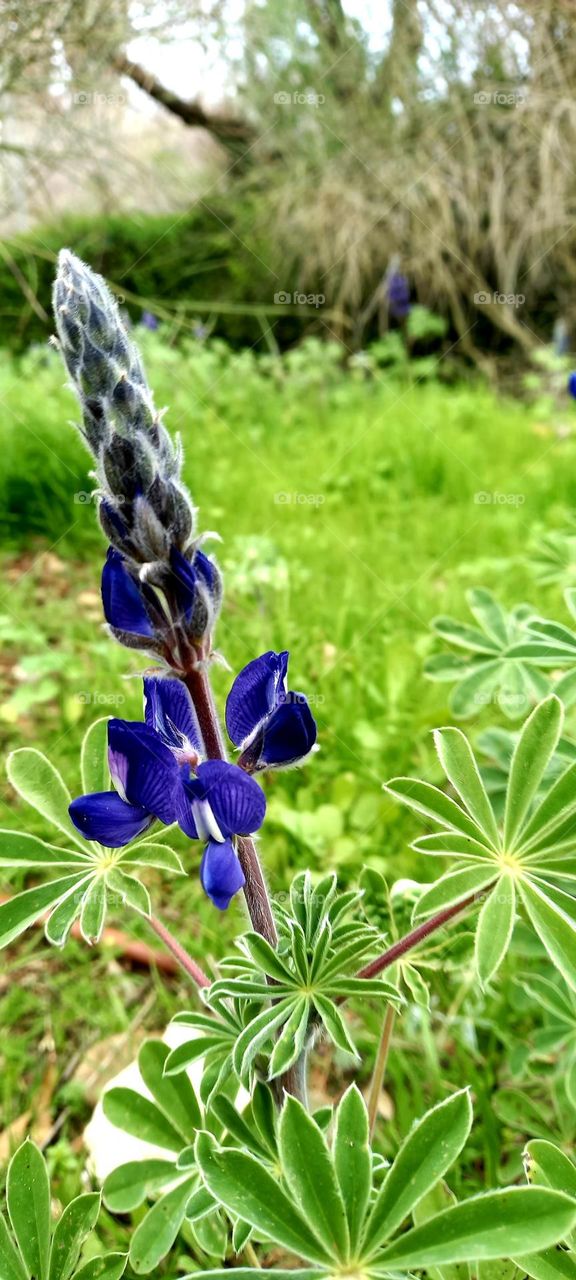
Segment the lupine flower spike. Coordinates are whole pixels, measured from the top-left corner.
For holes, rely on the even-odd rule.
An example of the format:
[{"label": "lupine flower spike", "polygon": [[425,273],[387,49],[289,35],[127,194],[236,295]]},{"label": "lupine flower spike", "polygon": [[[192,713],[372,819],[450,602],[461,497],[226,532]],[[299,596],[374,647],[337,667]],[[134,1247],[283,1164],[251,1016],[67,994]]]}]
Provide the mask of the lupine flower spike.
[{"label": "lupine flower spike", "polygon": [[[108,757],[112,790],[78,796],[70,805],[70,817],[80,834],[109,848],[122,848],[146,832],[156,822],[178,825],[189,838],[203,842],[200,872],[203,888],[221,910],[247,881],[238,853],[247,851],[239,844],[261,828],[266,808],[264,793],[250,774],[302,762],[316,744],[316,726],[305,696],[287,690],[288,652],[268,652],[247,665],[235,680],[228,700],[226,720],[231,740],[239,750],[238,764],[228,763],[204,678],[223,592],[217,563],[205,553],[195,532],[195,509],[181,479],[181,451],[172,442],[153,403],[139,357],[104,281],[66,250],[60,256],[54,301],[62,354],[82,408],[82,434],[96,461],[100,522],[110,544],[102,573],[103,614],[113,635],[124,645],[152,653],[163,665],[144,678],[144,721],[109,720]],[[249,874],[263,886],[253,845]]]}]

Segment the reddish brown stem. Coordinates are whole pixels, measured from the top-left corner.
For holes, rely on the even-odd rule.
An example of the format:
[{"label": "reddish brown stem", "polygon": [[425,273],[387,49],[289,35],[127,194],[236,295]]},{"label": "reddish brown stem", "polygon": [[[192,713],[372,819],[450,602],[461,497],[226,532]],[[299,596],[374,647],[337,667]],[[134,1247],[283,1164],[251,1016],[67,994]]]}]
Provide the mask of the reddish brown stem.
[{"label": "reddish brown stem", "polygon": [[357,976],[366,979],[373,978],[390,966],[434,932],[445,925],[455,917],[474,905],[478,898],[478,894],[474,893],[457,903],[445,908],[417,927],[394,944],[385,952],[360,970]]},{"label": "reddish brown stem", "polygon": [[192,958],[185,949],[158,918],[154,916],[147,917],[149,925],[174,957],[180,966],[193,980],[199,988],[208,988],[211,984],[210,980],[200,967]]},{"label": "reddish brown stem", "polygon": [[212,688],[207,674],[199,665],[189,671],[184,680],[190,694],[196,711],[207,758],[227,760],[227,752],[213,696]]}]

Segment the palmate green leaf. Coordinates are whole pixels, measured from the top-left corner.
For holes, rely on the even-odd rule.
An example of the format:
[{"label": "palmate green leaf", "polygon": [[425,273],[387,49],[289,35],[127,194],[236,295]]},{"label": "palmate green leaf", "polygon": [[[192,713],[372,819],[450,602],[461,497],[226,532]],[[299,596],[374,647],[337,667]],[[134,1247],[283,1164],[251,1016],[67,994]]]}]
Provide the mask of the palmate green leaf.
[{"label": "palmate green leaf", "polygon": [[554,1021],[562,1023],[567,1023],[570,1029],[576,1028],[576,1002],[572,1002],[570,994],[553,982],[537,973],[526,973],[518,976],[516,980],[532,999],[553,1015]]},{"label": "palmate green leaf", "polygon": [[409,1231],[383,1250],[378,1259],[378,1269],[384,1267],[396,1270],[416,1269],[475,1259],[479,1261],[536,1252],[549,1247],[565,1236],[576,1220],[576,1203],[562,1193],[542,1188],[513,1188],[483,1193],[446,1210],[425,1224]]},{"label": "palmate green leaf", "polygon": [[275,1033],[291,1014],[296,1002],[300,1002],[299,996],[292,996],[282,1000],[272,1009],[266,1008],[253,1019],[238,1037],[234,1046],[233,1055],[233,1061],[234,1069],[240,1080],[244,1081],[256,1057],[272,1039]]},{"label": "palmate green leaf", "polygon": [[6,1193],[8,1212],[14,1235],[24,1262],[31,1276],[38,1280],[48,1280],[51,1224],[50,1201],[50,1186],[46,1164],[39,1150],[29,1139],[17,1151],[11,1161],[8,1169]]},{"label": "palmate green leaf", "polygon": [[349,1053],[358,1060],[360,1055],[352,1039],[343,1016],[335,1002],[317,992],[314,996],[314,1004],[323,1024],[335,1046],[345,1053]]},{"label": "palmate green leaf", "polygon": [[513,876],[505,873],[487,898],[479,915],[475,941],[475,959],[477,972],[483,987],[487,984],[497,971],[508,949],[515,921],[516,894]]},{"label": "palmate green leaf", "polygon": [[131,1089],[124,1087],[115,1087],[105,1092],[102,1101],[104,1113],[110,1122],[126,1132],[147,1142],[178,1154],[182,1147],[182,1136],[154,1102]]},{"label": "palmate green leaf", "polygon": [[170,1076],[163,1073],[170,1052],[169,1047],[159,1040],[149,1040],[142,1045],[138,1057],[138,1064],[144,1083],[157,1103],[179,1131],[186,1142],[191,1141],[194,1133],[202,1124],[202,1113],[192,1085],[187,1075]]},{"label": "palmate green leaf", "polygon": [[131,1266],[137,1274],[146,1274],[154,1270],[172,1247],[186,1217],[186,1207],[191,1195],[197,1184],[195,1177],[188,1177],[164,1195],[151,1209],[136,1229],[130,1243],[129,1260]]},{"label": "palmate green leaf", "polygon": [[459,729],[446,728],[434,732],[434,738],[438,755],[447,777],[463,802],[471,816],[487,837],[489,843],[497,843],[499,838],[496,819],[473,753],[466,737]]},{"label": "palmate green leaf", "polygon": [[533,878],[524,877],[519,883],[519,890],[524,905],[535,930],[553,962],[571,988],[576,991],[576,922],[573,914],[569,914],[570,904],[574,904],[574,900],[547,885],[544,890]]},{"label": "palmate green leaf", "polygon": [[314,1233],[323,1243],[328,1253],[336,1259],[346,1259],[350,1242],[346,1210],[331,1158],[324,1139],[317,1125],[299,1101],[288,1096],[283,1107],[279,1127],[279,1152],[284,1176],[298,1208]]},{"label": "palmate green leaf", "polygon": [[190,1224],[192,1233],[199,1247],[212,1258],[222,1260],[224,1259],[227,1251],[228,1237],[228,1224],[220,1209],[215,1209],[209,1214],[204,1216],[194,1224]]},{"label": "palmate green leaf", "polygon": [[[269,1160],[271,1152],[267,1144],[263,1144],[254,1125],[249,1124],[245,1116],[239,1113],[228,1097],[224,1094],[218,1094],[213,1098],[210,1109],[210,1115],[215,1116],[222,1126],[233,1139],[253,1154],[264,1160]],[[272,1155],[275,1160],[276,1154],[276,1144],[274,1139]],[[192,1148],[189,1148],[193,1158],[195,1164],[195,1156]],[[245,1115],[249,1114],[248,1109]]]},{"label": "palmate green leaf", "polygon": [[[419,1202],[445,1174],[463,1148],[472,1126],[472,1109],[468,1090],[463,1090],[432,1109],[416,1124],[402,1145],[378,1195],[366,1225],[364,1244],[365,1249],[372,1253],[397,1230]],[[459,1261],[449,1258],[445,1261]]]},{"label": "palmate green leaf", "polygon": [[515,1260],[518,1267],[533,1280],[576,1280],[576,1258],[574,1254],[558,1248],[550,1248],[540,1253],[525,1255]]},{"label": "palmate green leaf", "polygon": [[13,1242],[4,1216],[0,1212],[0,1275],[3,1280],[28,1280],[28,1276],[18,1252]]},{"label": "palmate green leaf", "polygon": [[443,831],[419,837],[411,843],[411,847],[417,852],[433,856],[457,857],[459,861],[474,863],[491,856],[492,852],[490,847],[470,838],[451,831]]},{"label": "palmate green leaf", "polygon": [[117,1213],[128,1213],[140,1206],[148,1197],[174,1179],[174,1162],[157,1159],[131,1161],[120,1166],[109,1174],[103,1185],[103,1197],[106,1207],[111,1211]]},{"label": "palmate green leaf", "polygon": [[116,867],[107,872],[107,883],[111,893],[118,895],[122,903],[127,905],[149,918],[151,914],[151,904],[149,892],[139,880]]},{"label": "palmate green leaf", "polygon": [[[414,1208],[412,1215],[414,1226],[418,1226],[427,1222],[439,1213],[457,1202],[455,1196],[448,1187],[444,1180],[440,1180]],[[427,1269],[428,1280],[472,1280],[470,1273],[470,1265],[466,1262],[446,1264],[442,1268],[432,1267]],[[478,1263],[478,1280],[514,1280],[514,1274],[509,1277],[506,1273],[506,1263]],[[503,1274],[490,1275],[491,1266],[502,1268]],[[510,1269],[515,1274],[515,1267]]]},{"label": "palmate green leaf", "polygon": [[572,1197],[576,1200],[576,1166],[570,1158],[559,1148],[547,1140],[535,1139],[527,1143],[525,1155],[528,1179],[535,1185],[546,1186],[563,1192]]},{"label": "palmate green leaf", "polygon": [[[209,1191],[203,1186],[201,1186],[193,1192],[187,1203],[185,1214],[187,1220],[193,1222],[197,1221],[213,1211],[215,1206],[215,1202],[213,1197]],[[246,1228],[247,1232],[250,1233],[251,1229],[247,1224],[243,1224]]]},{"label": "palmate green leaf", "polygon": [[128,1255],[117,1253],[110,1253],[96,1258],[85,1264],[75,1275],[74,1280],[120,1280],[124,1273],[128,1259]]},{"label": "palmate green leaf", "polygon": [[85,852],[86,844],[76,831],[69,816],[68,809],[72,798],[60,774],[44,754],[34,748],[19,748],[8,756],[6,766],[9,780],[14,789],[34,808]]},{"label": "palmate green leaf", "polygon": [[47,940],[50,944],[62,948],[66,942],[73,924],[82,909],[83,895],[82,889],[71,893],[54,908],[45,924],[44,932]]},{"label": "palmate green leaf", "polygon": [[455,619],[445,616],[438,616],[432,620],[432,627],[435,632],[452,643],[470,651],[489,656],[499,654],[500,643],[478,629],[462,623]]},{"label": "palmate green leaf", "polygon": [[97,875],[91,882],[83,897],[80,919],[80,927],[83,938],[90,946],[100,940],[104,925],[107,903],[107,894],[106,877]]},{"label": "palmate green leaf", "polygon": [[492,1106],[496,1115],[504,1124],[512,1129],[516,1130],[524,1136],[528,1133],[541,1135],[549,1132],[549,1120],[540,1103],[533,1099],[525,1092],[519,1089],[507,1087],[497,1091],[493,1098]]},{"label": "palmate green leaf", "polygon": [[[306,1268],[294,1270],[239,1267],[234,1269],[234,1280],[278,1280],[279,1275],[284,1280],[321,1280],[325,1275],[325,1271]],[[230,1280],[230,1268],[224,1269],[213,1269],[202,1271],[202,1280]],[[182,1280],[197,1280],[198,1272],[183,1275]]]},{"label": "palmate green leaf", "polygon": [[293,977],[289,967],[263,937],[257,933],[249,932],[243,936],[241,943],[242,947],[254,960],[260,970],[282,984]]},{"label": "palmate green leaf", "polygon": [[346,1209],[352,1255],[356,1250],[369,1201],[372,1176],[372,1165],[369,1138],[368,1114],[361,1094],[356,1086],[352,1085],[343,1096],[337,1108],[333,1155],[335,1171]]},{"label": "palmate green leaf", "polygon": [[82,789],[83,794],[97,793],[108,790],[110,786],[110,776],[108,758],[107,730],[110,717],[102,717],[91,724],[85,733],[81,748],[80,762]]},{"label": "palmate green leaf", "polygon": [[[490,702],[501,680],[502,664],[499,658],[492,661],[486,661],[473,667],[458,683],[453,690],[449,700],[450,710],[457,719],[464,719],[478,713],[486,704]],[[429,674],[426,668],[424,673]]]},{"label": "palmate green leaf", "polygon": [[210,1134],[203,1132],[198,1135],[196,1143],[197,1162],[208,1189],[227,1210],[248,1222],[260,1233],[305,1259],[322,1264],[330,1263],[332,1255],[324,1247],[294,1206],[291,1199],[279,1185],[277,1180],[253,1156],[231,1149],[220,1149]]},{"label": "palmate green leaf", "polygon": [[[455,857],[456,867],[423,892],[415,906],[414,919],[422,920],[471,896],[495,891],[493,886],[501,884],[501,893],[485,904],[478,923],[476,961],[481,980],[487,983],[497,970],[507,950],[514,924],[515,900],[519,900],[546,949],[567,982],[576,990],[576,957],[573,952],[576,914],[572,889],[576,879],[576,847],[573,840],[576,827],[576,770],[572,761],[553,783],[555,753],[562,727],[563,709],[559,699],[552,694],[534,709],[519,734],[511,760],[503,824],[477,838],[456,828],[439,804],[429,800],[429,793],[418,792],[423,785],[411,780],[393,780],[388,789],[401,800],[445,827],[442,831],[418,838],[412,846],[420,852]],[[463,803],[472,805],[476,821],[485,811],[485,801],[473,765],[473,758],[457,731],[448,731],[448,748],[443,748],[443,732],[437,733],[437,748]],[[548,790],[536,804],[535,800],[548,770]]]},{"label": "palmate green leaf", "polygon": [[550,684],[540,669],[571,660],[567,652],[552,655],[549,646],[528,629],[534,611],[528,606],[519,606],[506,614],[488,590],[476,588],[467,593],[467,602],[480,628],[469,627],[449,618],[435,619],[432,624],[434,630],[451,644],[468,651],[468,657],[456,658],[449,654],[434,655],[425,665],[425,674],[432,679],[451,680],[456,683],[449,701],[454,716],[466,717],[478,712],[494,698],[506,716],[514,720],[527,712],[533,702],[544,697]]},{"label": "palmate green leaf", "polygon": [[83,1244],[97,1223],[100,1210],[100,1195],[96,1193],[89,1193],[78,1197],[66,1207],[56,1225],[51,1246],[49,1270],[49,1280],[68,1280],[78,1262]]},{"label": "palmate green leaf", "polygon": [[523,728],[512,757],[504,820],[504,846],[509,854],[515,849],[520,830],[548,763],[557,745],[562,729],[564,714],[562,704],[558,698],[552,695],[537,706],[528,718]]},{"label": "palmate green leaf", "polygon": [[485,844],[485,838],[483,831],[470,817],[465,811],[438,788],[428,783],[407,777],[395,777],[385,784],[384,789],[391,795],[405,805],[425,817],[430,818],[441,826]]},{"label": "palmate green leaf", "polygon": [[131,866],[149,867],[177,874],[186,874],[184,866],[178,853],[166,844],[148,842],[128,845],[121,855],[120,861],[123,868]]},{"label": "palmate green leaf", "polygon": [[48,844],[37,837],[23,832],[1,829],[0,834],[0,867],[40,867],[48,869],[56,867],[70,867],[80,871],[91,865],[87,853],[82,854],[77,850],[64,850]]},{"label": "palmate green leaf", "polygon": [[498,646],[506,646],[510,639],[510,628],[506,614],[490,592],[484,588],[472,588],[467,593],[467,602],[473,615],[483,632]]},{"label": "palmate green leaf", "polygon": [[421,920],[474,894],[479,893],[495,883],[498,877],[498,868],[494,863],[487,860],[480,864],[468,864],[463,868],[447,873],[420,896],[415,906],[413,916],[415,921]]},{"label": "palmate green leaf", "polygon": [[282,1074],[298,1060],[305,1046],[312,1005],[311,1000],[306,997],[301,997],[295,1004],[291,1014],[281,1031],[273,1050],[269,1065],[268,1078],[272,1079]]},{"label": "palmate green leaf", "polygon": [[48,910],[70,894],[78,891],[85,882],[86,875],[70,875],[47,884],[29,889],[15,896],[0,906],[0,948],[7,946]]}]

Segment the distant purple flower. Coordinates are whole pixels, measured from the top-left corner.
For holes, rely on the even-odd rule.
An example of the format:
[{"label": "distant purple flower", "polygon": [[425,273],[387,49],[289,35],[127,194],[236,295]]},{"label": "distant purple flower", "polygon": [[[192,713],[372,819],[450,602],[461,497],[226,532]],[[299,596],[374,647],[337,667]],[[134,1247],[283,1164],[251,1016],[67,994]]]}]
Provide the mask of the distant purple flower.
[{"label": "distant purple flower", "polygon": [[70,818],[85,838],[113,848],[123,847],[149,828],[156,818],[167,825],[177,822],[188,837],[205,841],[200,873],[204,890],[219,909],[226,909],[232,897],[244,885],[244,877],[233,843],[234,836],[253,834],[263,823],[267,801],[258,784],[236,765],[218,760],[203,760],[203,746],[194,707],[184,684],[174,677],[148,677],[144,679],[145,723],[111,719],[108,725],[108,761],[115,790],[76,797],[70,806]]},{"label": "distant purple flower", "polygon": [[151,331],[157,330],[159,326],[158,318],[152,313],[150,311],[144,310],[141,316],[141,325]]},{"label": "distant purple flower", "polygon": [[207,326],[200,322],[196,322],[192,328],[192,332],[197,341],[205,341],[209,335],[210,330]]},{"label": "distant purple flower", "polygon": [[571,397],[576,399],[576,372],[571,372],[568,379],[567,388],[568,392]]},{"label": "distant purple flower", "polygon": [[273,767],[285,767],[299,763],[310,753],[316,741],[317,727],[304,694],[286,690],[289,653],[268,651],[248,664],[235,679],[226,703],[226,724],[231,741],[241,750],[240,764],[251,773]]},{"label": "distant purple flower", "polygon": [[393,319],[400,320],[405,319],[411,310],[410,295],[410,291],[407,278],[399,272],[394,271],[389,275],[387,282],[387,297],[389,310]]}]

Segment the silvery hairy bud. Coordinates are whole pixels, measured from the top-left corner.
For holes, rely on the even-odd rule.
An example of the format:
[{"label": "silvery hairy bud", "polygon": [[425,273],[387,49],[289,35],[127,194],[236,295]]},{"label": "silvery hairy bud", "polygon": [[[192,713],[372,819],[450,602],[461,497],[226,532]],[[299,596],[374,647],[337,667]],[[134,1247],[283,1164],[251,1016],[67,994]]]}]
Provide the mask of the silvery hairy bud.
[{"label": "silvery hairy bud", "polygon": [[67,249],[59,255],[58,273],[54,288],[54,305],[60,350],[83,411],[82,435],[95,458],[99,492],[99,521],[110,545],[101,583],[105,617],[114,636],[124,645],[152,651],[180,671],[211,652],[211,639],[221,603],[222,586],[218,566],[200,548],[200,540],[194,537],[196,512],[181,479],[182,454],[179,441],[175,446],[155,406],[138,352],[123,323],[117,305],[104,280]]},{"label": "silvery hairy bud", "polygon": [[[181,452],[165,429],[148,386],[140,356],[123,323],[117,305],[104,280],[67,249],[59,254],[58,272],[54,288],[54,307],[60,350],[83,410],[82,433],[97,462],[97,474],[106,507],[100,513],[101,524],[114,546],[141,565],[149,560],[151,543],[156,549],[155,559],[168,557],[171,544],[184,553],[190,546],[194,535],[194,508],[180,478]],[[158,532],[158,521],[163,526],[164,536]]]}]

